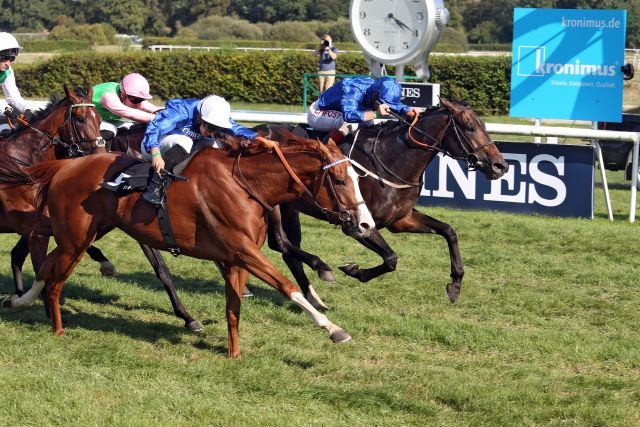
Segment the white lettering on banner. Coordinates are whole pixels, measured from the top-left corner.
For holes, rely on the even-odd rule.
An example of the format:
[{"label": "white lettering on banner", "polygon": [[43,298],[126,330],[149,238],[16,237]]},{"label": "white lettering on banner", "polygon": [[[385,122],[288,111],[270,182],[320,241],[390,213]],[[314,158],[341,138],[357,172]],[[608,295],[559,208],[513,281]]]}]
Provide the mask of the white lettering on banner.
[{"label": "white lettering on banner", "polygon": [[402,89],[403,97],[416,98],[420,98],[421,94],[421,92],[420,88],[409,88],[403,87]]},{"label": "white lettering on banner", "polygon": [[447,172],[450,171],[463,194],[468,199],[476,199],[476,174],[473,170],[467,174],[463,171],[462,167],[458,161],[449,157],[445,157],[439,154],[440,158],[439,165],[439,172],[438,176],[439,188],[433,191],[433,197],[454,198],[454,192],[447,189]]},{"label": "white lettering on banner", "polygon": [[[566,200],[567,194],[566,184],[559,178],[565,175],[565,156],[556,157],[546,154],[540,154],[534,157],[528,163],[526,154],[508,153],[503,153],[504,158],[510,163],[509,171],[499,179],[490,182],[490,192],[483,195],[483,200],[490,201],[523,204],[539,204],[546,207],[553,207],[561,205]],[[445,198],[454,198],[456,193],[448,188],[448,179],[449,171],[466,199],[476,200],[476,171],[470,171],[466,175],[459,161],[439,155],[438,188],[433,190],[422,189],[421,196]],[[541,196],[537,189],[540,185],[554,189],[557,195],[551,199],[547,199]],[[559,175],[557,176],[544,172],[539,168],[542,162],[549,162],[554,166]],[[533,182],[528,184],[518,178],[528,175]],[[503,190],[511,193],[515,191],[515,194],[504,194]],[[506,188],[502,185],[506,182]]]},{"label": "white lettering on banner", "polygon": [[[484,196],[484,200],[517,203],[526,203],[526,186],[520,186],[517,194],[509,195],[502,194],[502,183],[507,182],[507,188],[510,192],[515,190],[515,179],[516,169],[515,165],[510,164],[509,170],[500,179],[491,181],[490,184],[490,192]],[[515,160],[519,166],[520,175],[527,175],[527,159],[525,154],[503,153],[504,160]]]},{"label": "white lettering on banner", "polygon": [[552,163],[558,172],[558,176],[564,176],[564,155],[558,158],[545,154],[541,154],[534,157],[530,163],[530,174],[532,179],[537,183],[553,188],[557,194],[554,199],[544,199],[537,193],[535,184],[529,183],[529,191],[528,204],[538,203],[547,207],[554,207],[560,205],[565,201],[567,194],[566,186],[560,178],[543,172],[539,168],[539,163],[546,161]]}]

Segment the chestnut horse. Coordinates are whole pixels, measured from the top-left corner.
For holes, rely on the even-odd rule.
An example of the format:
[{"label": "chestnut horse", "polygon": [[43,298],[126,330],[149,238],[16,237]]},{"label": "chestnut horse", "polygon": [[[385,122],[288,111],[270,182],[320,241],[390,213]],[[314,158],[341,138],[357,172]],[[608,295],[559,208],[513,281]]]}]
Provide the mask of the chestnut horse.
[{"label": "chestnut horse", "polygon": [[[104,145],[99,133],[100,117],[91,101],[92,89],[70,88],[64,86],[66,97],[53,96],[50,103],[42,110],[36,113],[31,123],[22,127],[9,137],[0,139],[0,158],[13,159],[30,165],[43,161],[76,157],[91,153],[99,146]],[[49,238],[32,236],[32,231],[48,223],[48,219],[40,214],[34,206],[35,192],[29,187],[23,186],[15,187],[1,186],[0,191],[0,233],[19,233],[27,242],[26,247],[31,249],[33,269],[37,272],[46,254]],[[16,292],[21,295],[23,291],[22,272],[21,268],[24,259],[14,263],[15,249],[12,253],[12,267]]]},{"label": "chestnut horse", "polygon": [[[455,231],[450,225],[422,213],[415,209],[422,187],[424,172],[435,155],[441,153],[456,159],[465,160],[469,167],[481,171],[489,179],[499,179],[508,169],[508,164],[490,138],[482,121],[473,110],[459,103],[441,99],[441,106],[422,113],[414,124],[399,122],[388,122],[380,126],[361,128],[355,138],[340,144],[341,151],[352,159],[355,167],[361,175],[360,184],[363,196],[375,220],[376,228],[368,237],[355,237],[358,241],[381,256],[384,263],[374,268],[362,269],[355,263],[345,264],[339,268],[350,276],[364,282],[396,269],[397,256],[377,230],[385,228],[394,233],[418,233],[437,234],[445,238],[448,244],[451,269],[451,281],[446,288],[450,301],[455,302],[459,295],[464,271]],[[325,304],[309,289],[309,281],[303,269],[302,261],[316,270],[321,278],[334,278],[330,268],[316,256],[300,250],[301,235],[298,211],[316,217],[322,216],[318,210],[302,200],[281,205],[282,219],[272,222],[269,227],[269,247],[283,253],[283,258],[306,296],[317,308],[326,308]],[[269,138],[277,138],[286,127],[275,125],[265,125],[254,129]]]},{"label": "chestnut horse", "polygon": [[[139,244],[141,248],[169,296],[175,315],[184,321],[184,327],[192,331],[199,332],[203,330],[202,326],[187,310],[178,296],[167,266],[160,252],[143,244]],[[113,141],[109,141],[110,149],[126,153],[136,157],[141,158],[139,147],[146,128],[146,124],[138,124],[119,133]],[[30,251],[28,238],[23,234],[11,252],[11,262],[17,296],[23,294],[22,267]],[[112,276],[116,274],[116,269],[112,264],[97,247],[92,246],[86,251],[90,258],[100,264],[100,272],[106,276]],[[39,265],[46,254],[46,243],[43,250],[36,254],[38,262],[33,265]],[[137,151],[131,150],[130,147],[137,147]],[[48,242],[48,239],[44,238],[43,242]],[[31,211],[36,208],[30,207]],[[131,143],[130,140],[138,143]],[[32,261],[35,255],[32,254]]]},{"label": "chestnut horse", "polygon": [[[277,289],[303,309],[317,325],[327,329],[333,342],[343,342],[352,338],[346,331],[332,323],[303,297],[298,287],[282,276],[260,251],[266,235],[265,213],[271,206],[295,200],[312,193],[316,203],[356,236],[364,237],[372,230],[373,222],[360,194],[354,171],[336,146],[324,146],[316,141],[297,139],[294,144],[284,144],[283,150],[292,168],[291,174],[286,172],[279,160],[261,147],[235,153],[206,147],[197,152],[182,173],[189,181],[176,181],[169,187],[167,198],[176,240],[185,255],[219,262],[225,279],[226,311],[228,326],[228,352],[231,357],[239,357],[238,326],[242,292],[250,273]],[[63,333],[59,302],[62,286],[93,241],[100,238],[114,228],[119,228],[141,243],[166,250],[153,207],[142,200],[139,193],[119,196],[100,187],[101,183],[136,160],[126,156],[111,154],[100,154],[75,160],[42,163],[24,171],[16,165],[0,165],[12,169],[13,177],[0,174],[0,183],[40,183],[39,198],[42,207],[47,206],[57,247],[47,256],[32,288],[21,297],[14,296],[9,299],[10,306],[29,306],[44,287],[50,305],[53,330],[57,334]]]}]

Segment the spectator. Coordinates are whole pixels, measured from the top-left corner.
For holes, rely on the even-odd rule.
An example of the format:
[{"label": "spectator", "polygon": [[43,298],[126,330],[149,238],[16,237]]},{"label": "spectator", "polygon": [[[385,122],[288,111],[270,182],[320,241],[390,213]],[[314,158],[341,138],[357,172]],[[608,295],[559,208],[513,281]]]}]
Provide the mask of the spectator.
[{"label": "spectator", "polygon": [[319,48],[316,50],[316,54],[319,58],[319,89],[320,94],[333,85],[335,80],[336,66],[336,59],[338,55],[338,50],[332,43],[332,36],[326,33],[321,39]]}]

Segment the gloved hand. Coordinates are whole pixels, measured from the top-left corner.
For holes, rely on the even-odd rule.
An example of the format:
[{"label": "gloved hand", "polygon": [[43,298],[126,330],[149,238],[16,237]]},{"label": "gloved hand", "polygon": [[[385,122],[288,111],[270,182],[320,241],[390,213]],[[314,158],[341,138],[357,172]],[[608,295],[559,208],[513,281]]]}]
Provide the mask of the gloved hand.
[{"label": "gloved hand", "polygon": [[24,120],[30,123],[33,117],[33,114],[31,110],[30,109],[26,109],[23,114],[24,118]]},{"label": "gloved hand", "polygon": [[413,121],[417,114],[416,110],[412,109],[407,112],[406,117],[407,121],[411,122],[412,121]]},{"label": "gloved hand", "polygon": [[15,121],[19,116],[20,114],[18,110],[10,106],[7,106],[4,111],[4,115],[10,119]]}]

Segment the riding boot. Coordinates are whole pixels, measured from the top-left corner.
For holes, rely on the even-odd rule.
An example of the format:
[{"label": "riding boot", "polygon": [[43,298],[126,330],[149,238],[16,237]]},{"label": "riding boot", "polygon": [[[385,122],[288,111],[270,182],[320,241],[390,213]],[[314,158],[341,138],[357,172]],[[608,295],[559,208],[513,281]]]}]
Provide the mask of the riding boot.
[{"label": "riding boot", "polygon": [[322,141],[322,143],[326,145],[330,143],[331,142],[337,145],[339,143],[344,139],[344,136],[340,129],[333,129],[328,133]]},{"label": "riding boot", "polygon": [[[157,207],[162,207],[164,204],[165,195],[168,184],[168,177],[163,171],[160,175],[154,173],[142,196],[143,199],[148,202]],[[163,156],[165,160],[165,171],[172,172],[174,167],[188,157],[189,153],[181,145],[175,145],[165,152]]]},{"label": "riding boot", "polygon": [[106,150],[110,152],[115,135],[112,130],[103,129],[101,131],[100,129],[100,134],[101,138],[105,141],[105,146]]}]

